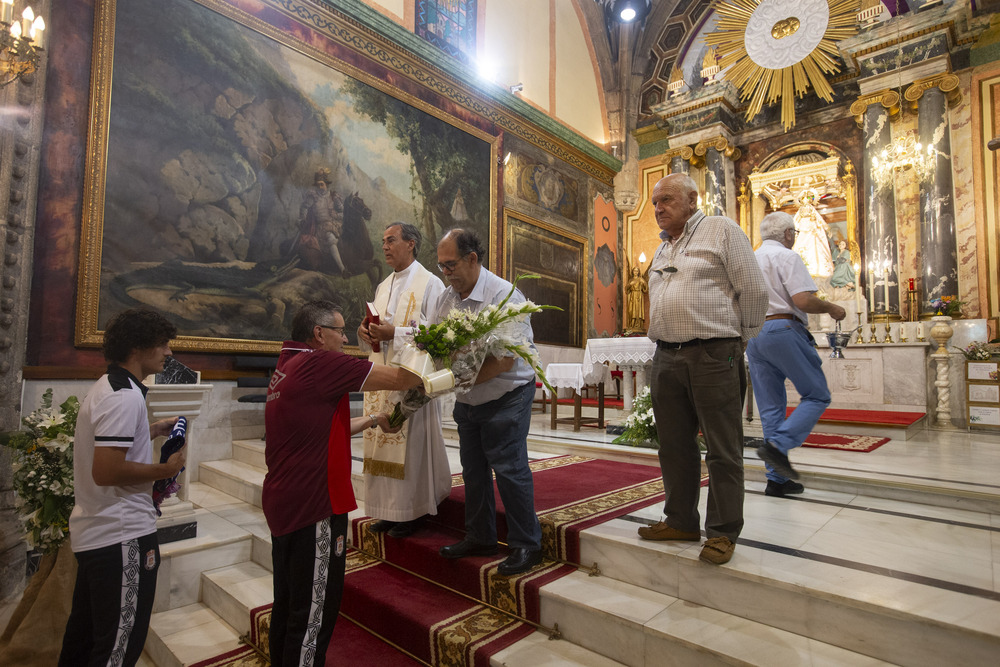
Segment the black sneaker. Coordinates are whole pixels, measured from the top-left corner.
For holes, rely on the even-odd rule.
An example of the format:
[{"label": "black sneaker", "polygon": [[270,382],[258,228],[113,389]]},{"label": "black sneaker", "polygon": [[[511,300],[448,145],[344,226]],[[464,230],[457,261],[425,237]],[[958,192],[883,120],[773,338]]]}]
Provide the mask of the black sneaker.
[{"label": "black sneaker", "polygon": [[788,480],[782,483],[778,483],[772,480],[768,480],[765,490],[765,495],[775,497],[783,497],[787,495],[800,494],[804,492],[804,486],[796,481]]},{"label": "black sneaker", "polygon": [[765,444],[758,447],[757,453],[760,458],[771,466],[778,475],[794,480],[799,478],[799,473],[793,469],[787,456],[782,452],[770,441],[766,441]]}]

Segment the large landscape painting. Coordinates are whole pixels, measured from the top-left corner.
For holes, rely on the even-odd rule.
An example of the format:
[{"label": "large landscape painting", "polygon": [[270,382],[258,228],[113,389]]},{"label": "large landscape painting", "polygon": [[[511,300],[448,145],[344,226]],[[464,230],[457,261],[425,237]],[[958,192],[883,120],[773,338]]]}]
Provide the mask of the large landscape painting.
[{"label": "large landscape painting", "polygon": [[[426,237],[418,259],[433,268],[436,242],[444,230],[459,225],[475,229],[486,243],[490,242],[496,141],[416,99],[400,99],[383,92],[380,81],[316,48],[286,39],[217,0],[101,0],[98,10],[114,18],[113,37],[95,47],[94,126],[91,135],[77,319],[77,343],[98,345],[104,325],[120,309],[139,306],[155,307],[176,323],[182,335],[176,348],[227,351],[272,351],[288,333],[291,316],[304,301],[326,298],[342,306],[351,339],[377,283],[391,272],[382,259],[381,236],[387,223],[412,221]],[[326,38],[310,32],[312,45]]]}]

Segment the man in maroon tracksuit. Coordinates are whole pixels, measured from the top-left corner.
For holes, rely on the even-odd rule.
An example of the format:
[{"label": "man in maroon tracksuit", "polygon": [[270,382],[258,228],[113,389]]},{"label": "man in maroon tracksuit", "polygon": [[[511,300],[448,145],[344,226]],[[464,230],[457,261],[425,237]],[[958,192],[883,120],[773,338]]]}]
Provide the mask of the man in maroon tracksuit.
[{"label": "man in maroon tracksuit", "polygon": [[268,388],[265,414],[267,474],[263,484],[262,506],[272,537],[274,602],[270,633],[271,665],[323,665],[341,601],[346,562],[347,514],[357,507],[351,483],[351,434],[377,426],[390,431],[386,413],[350,418],[349,392],[409,388],[421,382],[416,376],[397,368],[382,366],[344,354],[344,319],[333,303],[323,301],[305,303],[293,320],[291,339],[283,343],[279,361]]}]

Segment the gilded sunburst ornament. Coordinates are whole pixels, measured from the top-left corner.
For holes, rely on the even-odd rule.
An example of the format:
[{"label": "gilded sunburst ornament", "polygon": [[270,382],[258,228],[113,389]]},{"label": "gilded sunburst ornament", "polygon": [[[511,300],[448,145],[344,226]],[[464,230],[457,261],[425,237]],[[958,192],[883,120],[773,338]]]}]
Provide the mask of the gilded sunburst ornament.
[{"label": "gilded sunburst ornament", "polygon": [[781,98],[781,123],[786,130],[795,125],[794,101],[796,96],[801,97],[812,87],[818,96],[827,101],[833,102],[833,90],[825,76],[838,72],[836,43],[857,33],[856,18],[860,0],[725,0],[714,7],[718,18],[715,32],[705,34],[705,43],[716,47],[725,77],[738,87],[743,100],[751,99],[745,118],[749,121],[757,115],[766,101],[768,105]]}]

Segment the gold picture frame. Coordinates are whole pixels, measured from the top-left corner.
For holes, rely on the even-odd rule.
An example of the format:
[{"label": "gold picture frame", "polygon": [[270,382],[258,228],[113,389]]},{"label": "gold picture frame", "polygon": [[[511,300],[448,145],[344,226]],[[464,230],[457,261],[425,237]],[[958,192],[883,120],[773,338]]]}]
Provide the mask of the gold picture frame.
[{"label": "gold picture frame", "polygon": [[[76,309],[75,344],[82,347],[101,346],[105,322],[125,307],[153,307],[179,326],[174,350],[231,353],[277,353],[298,305],[312,299],[330,299],[342,306],[351,342],[375,287],[391,270],[385,265],[380,246],[383,227],[398,220],[415,222],[426,234],[418,260],[429,266],[436,260],[434,242],[447,227],[459,225],[476,230],[487,245],[491,265],[495,265],[498,138],[430,104],[416,94],[417,76],[405,86],[387,83],[379,62],[399,60],[396,46],[356,27],[332,8],[302,1],[243,3],[241,10],[221,0],[97,0],[91,91],[91,106]],[[462,146],[450,156],[431,156],[452,170],[448,186],[417,199],[418,177],[400,181],[415,161],[388,128],[393,113],[418,123],[419,133],[407,150],[416,151],[420,142]],[[354,135],[334,125],[333,110],[351,115],[352,131],[362,126],[370,151],[351,146]],[[310,192],[324,181],[340,200],[319,198],[328,212],[322,215],[307,212]],[[310,216],[314,221],[311,235],[304,229]],[[248,12],[259,10],[268,22]]]},{"label": "gold picture frame", "polygon": [[574,347],[585,346],[587,326],[588,282],[590,257],[589,242],[586,238],[566,231],[552,224],[532,218],[516,211],[505,209],[504,214],[506,278],[512,282],[516,277],[527,274],[540,275],[539,279],[522,281],[517,285],[527,299],[539,304],[559,306],[563,310],[545,310],[530,317],[536,343]]}]

